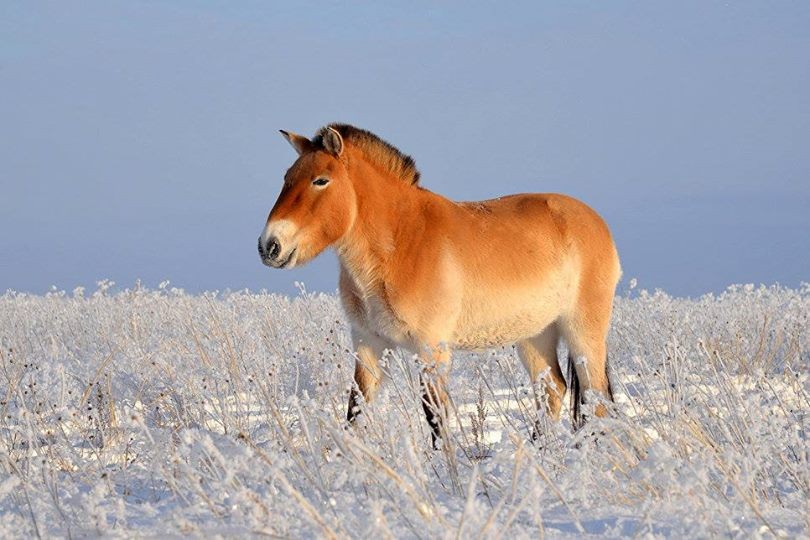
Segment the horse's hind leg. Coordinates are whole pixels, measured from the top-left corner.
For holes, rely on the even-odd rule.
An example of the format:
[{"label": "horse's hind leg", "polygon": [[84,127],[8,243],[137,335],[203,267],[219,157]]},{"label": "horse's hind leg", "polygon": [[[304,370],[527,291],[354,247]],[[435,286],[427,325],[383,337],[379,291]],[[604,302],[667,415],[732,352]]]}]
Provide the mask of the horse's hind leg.
[{"label": "horse's hind leg", "polygon": [[[579,413],[579,405],[586,402],[588,392],[596,392],[612,402],[612,391],[607,371],[607,336],[609,328],[613,297],[612,291],[598,291],[580,299],[575,310],[562,321],[561,329],[569,349],[569,362],[573,362],[573,368],[569,365],[570,385],[572,393],[572,412],[575,428],[582,424],[582,420]],[[594,411],[596,416],[603,417],[607,415],[607,409],[603,403],[598,403]]]},{"label": "horse's hind leg", "polygon": [[386,342],[375,336],[362,332],[353,329],[352,334],[353,345],[357,355],[354,377],[355,384],[350,391],[347,419],[351,423],[361,411],[361,404],[360,395],[361,393],[365,402],[371,402],[377,391],[383,378],[383,374],[378,361],[386,348]]},{"label": "horse's hind leg", "polygon": [[431,430],[432,447],[438,449],[437,443],[440,438],[446,441],[446,435],[445,431],[446,425],[448,396],[446,389],[450,368],[450,352],[445,346],[431,347],[423,356],[424,369],[421,374],[422,398],[422,403],[426,418]]},{"label": "horse's hind leg", "polygon": [[[550,417],[555,420],[559,420],[561,405],[566,390],[565,381],[557,359],[557,347],[559,339],[559,333],[556,323],[552,323],[539,334],[533,337],[517,343],[518,353],[521,360],[529,375],[532,386],[537,409],[545,408]],[[542,390],[538,389],[541,382],[537,380],[542,378]],[[538,434],[535,432],[532,438],[536,438]],[[536,426],[535,430],[540,427]]]}]

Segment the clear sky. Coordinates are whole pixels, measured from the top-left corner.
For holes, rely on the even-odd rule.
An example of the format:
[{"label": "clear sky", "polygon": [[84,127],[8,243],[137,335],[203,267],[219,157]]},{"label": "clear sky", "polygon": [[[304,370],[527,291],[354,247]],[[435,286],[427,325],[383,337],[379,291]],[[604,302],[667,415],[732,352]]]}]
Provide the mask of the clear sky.
[{"label": "clear sky", "polygon": [[44,292],[52,285],[69,290],[107,277],[126,287],[139,278],[150,287],[165,279],[190,291],[248,287],[293,292],[293,281],[304,281],[309,289],[333,291],[337,282],[337,259],[329,253],[304,268],[278,271],[260,265],[255,242],[295,153],[277,133],[280,128],[310,135],[329,121],[343,121],[374,131],[417,159],[424,187],[455,199],[474,200],[517,192],[563,192],[581,198],[602,213],[614,231],[627,279],[636,276],[640,286],[686,296],[721,290],[731,283],[781,283],[794,286],[810,278],[810,2],[593,2],[460,4],[441,2],[421,4],[192,1],[186,2],[37,2],[5,0],[0,4],[0,288]]}]

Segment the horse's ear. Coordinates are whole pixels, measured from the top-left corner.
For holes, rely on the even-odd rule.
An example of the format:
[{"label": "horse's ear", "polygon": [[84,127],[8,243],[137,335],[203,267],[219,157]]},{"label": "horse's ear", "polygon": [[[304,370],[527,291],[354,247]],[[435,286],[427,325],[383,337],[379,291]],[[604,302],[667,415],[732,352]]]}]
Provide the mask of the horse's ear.
[{"label": "horse's ear", "polygon": [[280,130],[280,132],[284,137],[296,151],[299,155],[299,156],[312,149],[313,146],[311,141],[306,137],[290,132]]},{"label": "horse's ear", "polygon": [[340,156],[343,150],[343,146],[344,146],[342,137],[338,131],[331,127],[327,127],[323,132],[322,137],[324,149],[335,156]]}]

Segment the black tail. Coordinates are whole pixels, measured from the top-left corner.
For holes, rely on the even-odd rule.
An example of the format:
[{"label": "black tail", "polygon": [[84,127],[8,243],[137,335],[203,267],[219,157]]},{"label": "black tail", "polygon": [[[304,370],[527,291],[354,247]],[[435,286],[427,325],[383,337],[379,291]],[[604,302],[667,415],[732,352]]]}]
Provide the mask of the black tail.
[{"label": "black tail", "polygon": [[576,432],[583,424],[582,412],[581,410],[582,398],[580,382],[576,371],[574,358],[569,351],[568,361],[567,380],[569,388],[571,415],[572,426]]},{"label": "black tail", "polygon": [[606,354],[605,373],[606,378],[607,382],[607,390],[609,399],[611,402],[615,402],[614,395],[611,378],[611,371],[609,365],[609,354]]},{"label": "black tail", "polygon": [[[581,406],[584,402],[579,379],[577,373],[574,359],[569,352],[568,363],[567,378],[570,396],[570,403],[572,423],[574,430],[578,430],[584,423]],[[605,375],[607,382],[607,394],[610,401],[615,402],[611,379],[609,365],[609,356],[607,356],[605,366]]]}]

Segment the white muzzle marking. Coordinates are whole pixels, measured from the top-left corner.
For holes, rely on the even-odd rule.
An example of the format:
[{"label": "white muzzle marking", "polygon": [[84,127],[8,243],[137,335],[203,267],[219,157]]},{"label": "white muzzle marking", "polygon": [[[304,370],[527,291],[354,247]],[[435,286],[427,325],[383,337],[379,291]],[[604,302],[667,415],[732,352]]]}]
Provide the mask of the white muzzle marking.
[{"label": "white muzzle marking", "polygon": [[292,221],[282,219],[269,222],[261,234],[259,241],[259,251],[263,264],[275,268],[289,268],[294,267],[297,259],[297,242],[296,235],[299,229]]}]

